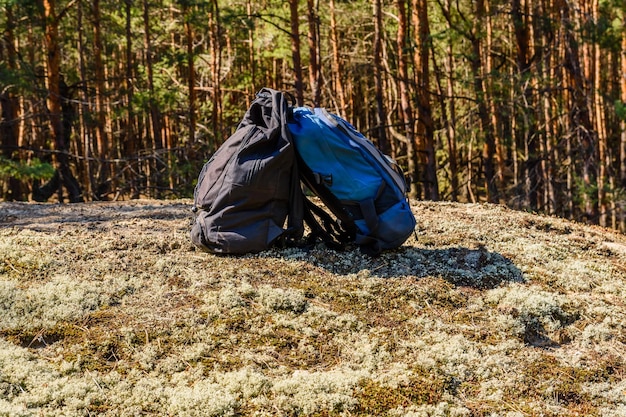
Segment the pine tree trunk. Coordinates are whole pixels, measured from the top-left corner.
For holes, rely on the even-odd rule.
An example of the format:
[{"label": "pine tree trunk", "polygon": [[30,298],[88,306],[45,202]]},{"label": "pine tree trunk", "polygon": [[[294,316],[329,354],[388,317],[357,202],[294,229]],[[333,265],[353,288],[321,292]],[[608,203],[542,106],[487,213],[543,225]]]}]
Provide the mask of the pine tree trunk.
[{"label": "pine tree trunk", "polygon": [[107,198],[107,194],[111,191],[111,169],[108,160],[110,158],[109,151],[109,144],[106,131],[105,94],[105,74],[104,65],[102,57],[103,53],[103,47],[101,35],[100,0],[93,0],[92,7],[94,43],[93,52],[93,57],[95,76],[95,84],[96,144],[99,162],[98,177],[98,184],[94,197],[99,200]]},{"label": "pine tree trunk", "polygon": [[373,0],[374,29],[373,62],[375,91],[376,113],[376,124],[375,128],[377,143],[383,153],[388,154],[390,151],[385,128],[386,116],[386,111],[384,105],[383,78],[382,63],[382,46],[383,38],[382,15],[382,7],[381,0]]},{"label": "pine tree trunk", "polygon": [[590,222],[595,222],[597,218],[597,208],[593,203],[589,193],[594,180],[596,162],[594,133],[587,104],[587,91],[583,70],[587,65],[584,54],[582,66],[579,46],[574,34],[574,26],[571,15],[572,11],[568,3],[563,1],[561,11],[565,35],[565,60],[564,64],[571,92],[569,107],[570,126],[571,134],[575,142],[572,143],[573,161],[582,161],[582,166],[580,170],[580,176],[582,180],[582,188],[579,192],[583,202],[583,220]]},{"label": "pine tree trunk", "polygon": [[[619,152],[619,181],[621,190],[626,190],[626,114],[622,114],[622,119],[620,122],[620,131],[621,129]],[[622,36],[621,64],[621,69],[620,74],[622,75],[620,83],[620,94],[622,105],[626,107],[626,36]],[[626,203],[622,202],[620,209],[619,228],[622,232],[626,232]]]},{"label": "pine tree trunk", "polygon": [[212,0],[212,8],[209,17],[210,33],[209,31],[212,58],[211,62],[212,94],[213,109],[212,114],[212,125],[214,138],[221,142],[222,100],[222,92],[220,75],[222,62],[221,59],[222,51],[220,13],[219,6],[217,0]]},{"label": "pine tree trunk", "polygon": [[[249,45],[248,50],[248,64],[250,75],[250,86],[252,91],[246,90],[246,96],[250,96],[252,92],[258,91],[257,82],[257,65],[255,56],[254,37],[254,28],[250,27],[248,31],[248,38],[247,40]],[[246,12],[249,18],[251,17],[252,13],[252,0],[246,0]],[[246,103],[247,107],[250,103]]]},{"label": "pine tree trunk", "polygon": [[317,10],[319,5],[317,0],[307,0],[307,16],[309,32],[308,38],[309,54],[309,80],[314,107],[319,107],[321,104],[321,88],[322,84],[320,55],[319,46],[319,18]]},{"label": "pine tree trunk", "polygon": [[417,114],[417,128],[416,137],[418,145],[418,157],[423,168],[424,198],[434,201],[439,200],[439,190],[437,176],[437,165],[434,147],[434,130],[430,94],[430,72],[429,68],[430,34],[427,0],[412,0],[412,21],[414,30],[413,39],[417,46],[414,55],[414,71],[416,76]]},{"label": "pine tree trunk", "polygon": [[[155,151],[161,147],[160,132],[160,115],[154,99],[154,84],[152,58],[152,46],[150,22],[150,10],[148,0],[143,0],[144,47],[145,67],[147,77],[149,100],[149,113],[147,116],[147,122],[145,126],[148,147]],[[156,163],[151,160],[146,160],[145,167],[146,186],[148,196],[155,196],[153,191],[156,185],[156,179],[152,172],[159,172],[156,168]]]},{"label": "pine tree trunk", "polygon": [[[543,119],[541,124],[545,126],[545,132],[541,141],[542,151],[542,172],[544,176],[544,210],[550,214],[556,214],[558,206],[556,189],[561,181],[557,177],[557,151],[556,147],[557,141],[556,117],[557,111],[551,103],[552,92],[544,91],[539,104],[542,110],[541,115]],[[551,82],[556,79],[554,52],[554,34],[552,29],[544,27],[541,19],[533,18],[533,27],[535,32],[541,35],[537,42],[539,51],[535,54],[542,56],[538,59],[539,71],[539,79]],[[545,0],[541,0],[533,12],[533,16],[550,15],[550,6]]]},{"label": "pine tree trunk", "polygon": [[505,168],[505,151],[499,128],[501,113],[496,106],[496,88],[494,85],[494,79],[496,78],[492,52],[494,39],[493,30],[492,12],[489,0],[485,0],[485,31],[486,29],[485,39],[484,58],[485,68],[484,73],[489,75],[486,79],[486,90],[487,94],[486,98],[491,120],[490,124],[493,130],[495,153],[495,176],[494,181],[496,181],[498,190],[502,188],[505,180],[504,176]]},{"label": "pine tree trunk", "polygon": [[[132,4],[133,0],[125,0],[125,50],[126,54],[125,63],[125,83],[127,106],[127,115],[124,141],[122,145],[124,150],[124,156],[131,159],[127,164],[133,164],[134,160],[138,155],[138,138],[136,134],[135,119],[135,114],[133,103],[134,99],[133,76],[133,50],[132,46],[133,36],[131,21],[132,13]],[[135,174],[133,174],[133,170],[127,170],[126,179],[129,182],[130,194],[131,199],[138,199],[140,196],[140,188]]]},{"label": "pine tree trunk", "polygon": [[419,183],[417,181],[418,176],[416,163],[415,148],[414,119],[409,90],[409,81],[407,60],[406,53],[408,41],[408,28],[407,7],[406,0],[397,0],[398,12],[397,52],[398,68],[398,82],[401,110],[401,117],[404,127],[405,141],[407,149],[407,175],[409,179],[410,186],[409,195],[412,198],[418,198],[420,193]]},{"label": "pine tree trunk", "polygon": [[[19,158],[18,151],[19,142],[18,133],[19,131],[17,123],[20,103],[17,97],[12,93],[12,87],[0,85],[0,145],[2,148],[2,156],[8,159],[16,160]],[[7,53],[3,53],[2,47],[0,45],[0,62],[6,62],[10,70],[16,70],[16,57],[14,31],[15,24],[11,4],[6,4],[6,27],[4,32],[3,41]],[[20,180],[11,176],[7,181],[6,187],[0,190],[0,198],[10,201],[13,200],[22,200],[24,196],[23,188]]]},{"label": "pine tree trunk", "polygon": [[[82,170],[80,170],[80,178],[82,183],[85,188],[85,195],[93,196],[95,188],[95,179],[93,175],[93,164],[91,150],[91,137],[95,136],[92,131],[92,123],[88,122],[91,120],[89,107],[90,99],[87,82],[83,81],[80,87],[80,103],[78,107],[79,121],[79,138],[81,151],[80,155],[83,159]],[[86,53],[84,40],[83,23],[83,2],[79,1],[77,5],[77,18],[78,32],[77,36],[78,68],[81,80],[88,80],[86,64]]]},{"label": "pine tree trunk", "polygon": [[449,51],[447,59],[449,67],[447,70],[448,75],[446,85],[448,117],[448,121],[446,124],[446,131],[448,143],[450,166],[450,176],[452,191],[451,195],[453,202],[458,200],[459,185],[458,180],[459,173],[458,162],[456,131],[456,105],[454,83],[454,61],[452,56],[453,52],[452,47],[452,42],[449,46]]},{"label": "pine tree trunk", "polygon": [[291,47],[294,77],[294,84],[296,103],[299,106],[303,106],[304,102],[303,85],[303,81],[301,57],[299,23],[298,0],[289,0],[290,12],[291,38]]},{"label": "pine tree trunk", "polygon": [[528,3],[515,0],[512,3],[512,15],[514,32],[516,44],[516,71],[515,75],[518,85],[521,90],[522,107],[519,115],[518,130],[516,135],[518,142],[524,146],[525,154],[525,160],[523,164],[523,179],[525,184],[526,204],[532,210],[539,210],[540,202],[539,194],[541,163],[538,134],[536,127],[536,118],[534,110],[534,100],[531,87],[530,57],[531,53],[530,49],[531,41],[529,18]]},{"label": "pine tree trunk", "polygon": [[193,29],[188,16],[189,11],[185,6],[183,10],[185,32],[186,36],[187,56],[187,75],[188,97],[188,101],[189,105],[187,110],[188,114],[189,144],[195,144],[196,116],[196,94],[194,60],[194,36]]},{"label": "pine tree trunk", "polygon": [[60,87],[61,80],[60,71],[60,50],[58,29],[59,19],[56,13],[54,0],[43,0],[43,12],[46,58],[46,86],[48,91],[47,104],[49,115],[49,121],[53,137],[54,147],[56,151],[56,180],[51,180],[48,185],[33,191],[33,198],[38,201],[47,201],[55,191],[59,193],[59,202],[63,202],[62,185],[66,188],[70,202],[78,202],[83,201],[80,188],[71,171],[67,151],[70,145],[66,143],[62,116],[61,94]]},{"label": "pine tree trunk", "polygon": [[337,23],[336,21],[335,0],[329,0],[330,28],[330,38],[332,54],[331,66],[332,70],[333,89],[336,92],[338,105],[336,103],[336,112],[344,117],[347,109],[347,105],[345,95],[342,79],[342,66],[339,52],[340,48],[338,36]]}]

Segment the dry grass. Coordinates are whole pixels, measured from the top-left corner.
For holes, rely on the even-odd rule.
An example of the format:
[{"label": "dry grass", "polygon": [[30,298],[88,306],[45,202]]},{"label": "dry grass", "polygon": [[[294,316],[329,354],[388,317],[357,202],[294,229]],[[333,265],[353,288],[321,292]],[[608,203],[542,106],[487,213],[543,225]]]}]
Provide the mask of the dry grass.
[{"label": "dry grass", "polygon": [[0,203],[0,416],[300,416],[626,416],[626,236],[554,218],[511,211],[499,206],[414,202],[418,223],[417,234],[400,249],[372,259],[353,249],[340,254],[323,248],[276,250],[244,257],[213,256],[193,249],[187,237],[191,222],[190,202],[137,201],[67,205]]}]

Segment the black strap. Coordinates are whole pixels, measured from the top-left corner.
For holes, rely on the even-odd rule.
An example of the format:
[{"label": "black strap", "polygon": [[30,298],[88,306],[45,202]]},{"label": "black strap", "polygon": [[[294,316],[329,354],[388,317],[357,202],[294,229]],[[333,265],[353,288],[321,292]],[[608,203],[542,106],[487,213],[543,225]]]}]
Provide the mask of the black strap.
[{"label": "black strap", "polygon": [[304,220],[311,230],[308,241],[309,244],[313,244],[319,239],[332,249],[337,250],[343,250],[347,244],[354,241],[354,237],[342,228],[340,223],[334,219],[323,209],[313,203],[309,199],[305,198],[305,211]]},{"label": "black strap", "polygon": [[[343,250],[347,244],[354,242],[358,230],[351,216],[334,194],[324,185],[317,182],[312,172],[295,148],[295,144],[290,135],[290,141],[294,146],[296,157],[296,163],[300,179],[304,185],[320,198],[324,205],[329,208],[335,219],[323,209],[319,207],[306,197],[302,191],[302,198],[304,203],[303,216],[304,223],[308,225],[311,231],[307,244],[313,244],[320,238],[330,249]],[[293,108],[289,106],[287,121],[293,123]],[[295,99],[290,95],[291,100],[295,103]]]},{"label": "black strap", "polygon": [[323,184],[319,184],[315,181],[313,173],[298,153],[297,157],[300,174],[300,178],[304,184],[308,188],[321,199],[324,205],[330,209],[331,213],[337,217],[335,220],[331,215],[304,196],[305,205],[304,216],[304,220],[311,230],[312,234],[312,240],[319,238],[330,247],[336,249],[342,249],[349,243],[353,242],[356,236],[357,229],[352,218],[339,201]]}]

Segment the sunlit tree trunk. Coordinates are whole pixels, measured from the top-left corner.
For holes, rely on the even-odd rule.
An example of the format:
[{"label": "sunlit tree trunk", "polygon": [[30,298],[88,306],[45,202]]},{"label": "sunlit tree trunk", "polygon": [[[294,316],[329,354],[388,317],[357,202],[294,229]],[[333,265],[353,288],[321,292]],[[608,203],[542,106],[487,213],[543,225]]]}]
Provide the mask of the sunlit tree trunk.
[{"label": "sunlit tree trunk", "polygon": [[188,101],[189,105],[187,110],[188,114],[189,142],[192,146],[195,142],[196,118],[196,93],[194,61],[194,32],[190,21],[192,12],[185,6],[183,9],[183,15],[186,38],[187,54],[187,75],[188,97]]},{"label": "sunlit tree trunk", "polygon": [[584,220],[593,222],[597,217],[597,210],[589,194],[590,187],[594,183],[595,159],[595,150],[593,132],[587,102],[585,79],[580,58],[580,48],[573,32],[575,27],[571,15],[573,13],[567,1],[562,1],[560,9],[564,27],[565,67],[570,89],[569,118],[570,117],[570,133],[576,142],[572,143],[573,161],[582,161],[581,173],[582,185],[578,191],[583,201]]},{"label": "sunlit tree trunk", "polygon": [[[450,199],[453,201],[458,201],[458,173],[456,131],[456,115],[454,91],[453,68],[454,68],[452,43],[450,41],[447,46],[448,52],[443,60],[444,65],[442,70],[438,65],[436,61],[433,62],[435,80],[437,85],[437,96],[439,97],[440,113],[440,123],[444,131],[448,153],[448,164],[450,186]],[[441,79],[445,77],[445,81]]]},{"label": "sunlit tree trunk", "polygon": [[535,127],[535,119],[531,87],[530,58],[530,31],[528,6],[526,1],[512,0],[512,16],[515,39],[515,56],[516,70],[515,75],[516,85],[521,91],[520,103],[517,107],[516,116],[518,120],[515,136],[518,143],[524,148],[525,160],[523,164],[523,179],[525,187],[526,206],[532,210],[537,210],[539,206],[538,190],[539,186],[539,165],[540,159],[538,154],[537,133]]},{"label": "sunlit tree trunk", "polygon": [[66,11],[66,9],[61,13],[57,15],[56,6],[54,0],[43,0],[42,8],[43,14],[46,57],[46,85],[48,93],[46,101],[50,125],[53,136],[54,147],[56,151],[56,170],[55,177],[49,182],[38,190],[35,197],[35,189],[33,197],[40,201],[46,201],[57,190],[59,194],[59,201],[63,202],[61,186],[66,188],[70,202],[83,201],[80,188],[71,171],[67,152],[69,145],[65,140],[64,128],[62,119],[60,62],[61,59],[58,28],[59,20]]},{"label": "sunlit tree trunk", "polygon": [[[248,51],[248,58],[249,60],[248,65],[250,73],[250,77],[251,81],[250,83],[251,91],[249,90],[246,91],[246,96],[250,96],[252,92],[256,92],[258,90],[257,83],[257,65],[255,53],[256,48],[254,42],[254,27],[250,26],[248,30],[248,38],[247,38],[249,46]],[[246,0],[246,12],[249,17],[249,19],[252,14],[252,0]]]},{"label": "sunlit tree trunk", "polygon": [[[620,137],[619,156],[619,181],[621,190],[626,190],[626,114],[621,114],[620,127],[621,132]],[[622,32],[622,42],[620,70],[620,98],[623,106],[626,106],[626,34]],[[619,223],[619,228],[622,232],[626,232],[626,202],[622,202],[621,207]],[[626,26],[626,17],[622,20]]]},{"label": "sunlit tree trunk", "polygon": [[309,32],[308,35],[309,57],[309,80],[314,107],[320,107],[322,81],[319,42],[319,20],[318,11],[319,5],[318,0],[307,0],[307,16]]},{"label": "sunlit tree trunk", "polygon": [[382,48],[383,38],[382,7],[381,0],[373,0],[374,30],[373,60],[374,78],[375,91],[376,113],[376,124],[375,128],[377,143],[382,152],[388,154],[390,150],[387,138],[385,126],[386,118],[386,112],[384,104],[384,93],[382,67]]},{"label": "sunlit tree trunk", "polygon": [[93,58],[95,77],[95,102],[96,124],[96,143],[99,161],[98,180],[98,186],[93,198],[100,199],[106,199],[108,194],[111,190],[111,169],[108,159],[110,158],[109,151],[109,139],[107,136],[106,127],[105,90],[105,71],[102,57],[103,53],[103,48],[101,31],[100,0],[92,0],[92,6],[93,28],[94,39]]},{"label": "sunlit tree trunk", "polygon": [[[122,145],[124,150],[124,156],[131,159],[130,164],[132,165],[138,153],[139,144],[135,126],[135,113],[133,103],[134,99],[133,74],[133,50],[132,43],[133,39],[132,20],[131,21],[133,0],[125,0],[125,50],[126,54],[125,63],[125,83],[127,106],[127,117],[125,129],[125,137]],[[140,197],[140,188],[134,170],[127,170],[126,178],[130,185],[130,194],[131,198],[136,199]]]},{"label": "sunlit tree trunk", "polygon": [[[541,153],[544,157],[542,159],[542,172],[544,176],[544,210],[550,214],[555,214],[557,209],[557,193],[555,188],[560,181],[557,177],[557,151],[556,147],[558,131],[555,127],[557,110],[553,104],[553,93],[544,90],[541,95],[540,104],[542,109],[544,132],[541,143],[542,148]],[[537,58],[539,67],[538,76],[543,82],[550,85],[556,81],[554,52],[554,34],[551,26],[543,25],[541,19],[535,18],[533,22],[534,32],[538,34],[536,55],[541,56]],[[551,13],[549,1],[543,0],[535,5],[533,16],[546,16]]]},{"label": "sunlit tree trunk", "polygon": [[[608,141],[605,120],[605,107],[602,92],[601,74],[607,68],[603,68],[599,43],[595,42],[590,46],[591,52],[590,62],[592,66],[590,75],[593,81],[593,89],[592,94],[594,113],[594,123],[597,136],[597,146],[596,144],[598,162],[597,185],[598,192],[597,196],[598,202],[598,223],[605,227],[609,225],[609,204],[606,187],[609,182],[609,172],[610,163],[608,149]],[[595,25],[599,24],[599,7],[598,0],[590,0],[590,6],[591,24]]]},{"label": "sunlit tree trunk", "polygon": [[420,190],[417,180],[417,171],[415,149],[414,119],[410,96],[408,68],[406,52],[408,48],[408,29],[407,6],[406,0],[397,0],[398,12],[397,54],[398,66],[398,82],[401,110],[401,118],[404,128],[405,141],[407,150],[407,168],[410,185],[409,196],[412,198],[419,198]]},{"label": "sunlit tree trunk", "polygon": [[[148,86],[149,102],[149,111],[148,122],[146,127],[149,144],[153,152],[162,148],[161,125],[161,115],[155,97],[155,93],[153,69],[152,45],[150,19],[150,6],[148,0],[143,0],[144,49],[145,62]],[[153,189],[156,189],[158,171],[156,167],[156,162],[147,161],[145,165],[146,171],[146,184],[148,191],[148,195],[155,196]]]},{"label": "sunlit tree trunk", "polygon": [[302,106],[304,103],[303,84],[303,80],[301,58],[299,22],[299,13],[298,8],[299,4],[299,0],[289,0],[290,12],[291,38],[291,47],[294,77],[294,87],[297,106]]},{"label": "sunlit tree trunk", "polygon": [[489,0],[485,0],[485,39],[484,58],[484,63],[485,67],[484,74],[487,74],[485,87],[487,94],[486,98],[494,136],[495,158],[495,176],[494,181],[497,181],[497,185],[498,189],[502,189],[504,185],[505,159],[505,146],[502,142],[502,137],[500,131],[500,119],[502,116],[496,105],[496,96],[497,92],[494,83],[497,76],[495,72],[498,71],[494,67],[493,51],[494,35],[491,5]]},{"label": "sunlit tree trunk", "polygon": [[54,0],[43,0],[45,29],[46,61],[46,85],[48,90],[47,101],[47,105],[49,113],[50,123],[54,137],[54,142],[58,150],[63,150],[67,148],[64,142],[63,126],[61,118],[60,81],[60,54],[58,36],[58,21],[56,13]]},{"label": "sunlit tree trunk", "polygon": [[332,71],[333,88],[337,96],[336,101],[338,104],[336,111],[341,115],[345,116],[345,112],[347,107],[344,89],[342,79],[342,65],[339,52],[340,48],[336,17],[335,4],[335,0],[329,0],[330,28],[330,39],[332,54],[331,67]]},{"label": "sunlit tree trunk", "polygon": [[212,115],[212,122],[213,134],[215,138],[221,141],[222,98],[221,79],[220,80],[221,68],[221,60],[222,50],[221,33],[220,12],[217,0],[211,1],[211,10],[209,14],[209,31],[211,55],[212,97],[213,108]]},{"label": "sunlit tree trunk", "polygon": [[482,134],[484,135],[484,144],[482,153],[485,187],[487,194],[487,200],[490,202],[497,202],[499,198],[495,175],[494,159],[495,155],[495,142],[493,128],[487,104],[487,93],[485,90],[483,71],[482,55],[483,44],[482,40],[485,18],[485,9],[484,0],[477,0],[475,3],[475,13],[474,30],[471,37],[472,49],[472,56],[470,62],[472,71],[474,88],[477,98],[478,114],[480,122]]},{"label": "sunlit tree trunk", "polygon": [[567,33],[569,29],[566,29],[562,21],[564,14],[561,8],[560,0],[556,0],[553,6],[555,12],[555,16],[558,20],[556,27],[557,51],[556,60],[562,64],[557,67],[557,75],[562,82],[563,86],[559,99],[561,100],[563,109],[559,118],[559,122],[560,130],[559,135],[562,139],[558,147],[561,158],[561,164],[564,165],[565,177],[565,183],[562,187],[561,193],[563,197],[560,204],[559,213],[563,217],[571,219],[575,217],[574,192],[574,183],[576,166],[574,161],[575,157],[572,144],[574,130],[571,126],[572,120],[569,109],[569,106],[572,100],[572,84],[567,67]]},{"label": "sunlit tree trunk", "polygon": [[434,147],[434,127],[432,115],[430,92],[430,71],[429,67],[430,37],[430,32],[427,0],[412,0],[412,25],[414,29],[413,37],[416,48],[413,55],[414,61],[414,70],[416,78],[417,112],[417,128],[416,132],[418,147],[418,157],[423,167],[424,197],[430,200],[437,201],[439,197],[439,192],[437,176],[437,165]]},{"label": "sunlit tree trunk", "polygon": [[447,134],[450,164],[450,169],[452,193],[451,196],[453,201],[457,201],[459,189],[458,176],[458,164],[457,160],[458,156],[456,132],[456,111],[454,83],[454,61],[452,57],[452,45],[450,42],[447,60],[448,63],[446,88],[447,96],[448,121],[446,124],[446,132]]},{"label": "sunlit tree trunk", "polygon": [[529,16],[524,20],[528,33],[528,74],[523,78],[530,91],[525,101],[530,106],[527,111],[530,130],[534,132],[529,138],[534,147],[536,155],[535,167],[537,207],[542,212],[550,212],[550,201],[549,197],[551,181],[549,174],[549,153],[546,123],[544,119],[543,104],[541,98],[542,84],[545,80],[541,62],[543,55],[548,53],[542,47],[542,40],[544,36],[541,26],[541,14],[538,1],[524,0],[523,11]]},{"label": "sunlit tree trunk", "polygon": [[81,151],[80,155],[83,159],[82,169],[79,173],[86,195],[92,196],[95,189],[95,179],[93,173],[92,142],[90,138],[95,135],[91,132],[93,127],[90,121],[90,99],[87,82],[88,78],[86,64],[86,55],[83,26],[84,19],[83,12],[83,1],[79,1],[77,5],[77,25],[79,29],[77,35],[78,70],[82,81],[80,88],[80,103],[78,107],[79,125],[78,129],[80,146]]}]

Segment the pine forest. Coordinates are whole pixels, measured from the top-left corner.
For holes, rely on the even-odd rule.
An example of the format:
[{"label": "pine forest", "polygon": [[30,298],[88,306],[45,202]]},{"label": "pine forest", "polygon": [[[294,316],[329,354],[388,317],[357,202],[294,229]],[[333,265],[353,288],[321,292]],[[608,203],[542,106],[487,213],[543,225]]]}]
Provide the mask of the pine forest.
[{"label": "pine forest", "polygon": [[289,0],[0,0],[0,199],[68,202],[191,197],[201,166],[234,131],[256,92],[265,86],[291,93],[297,105],[324,107],[348,120],[402,166],[410,185],[411,199],[498,203],[520,210],[543,213],[626,231],[626,0]]}]

